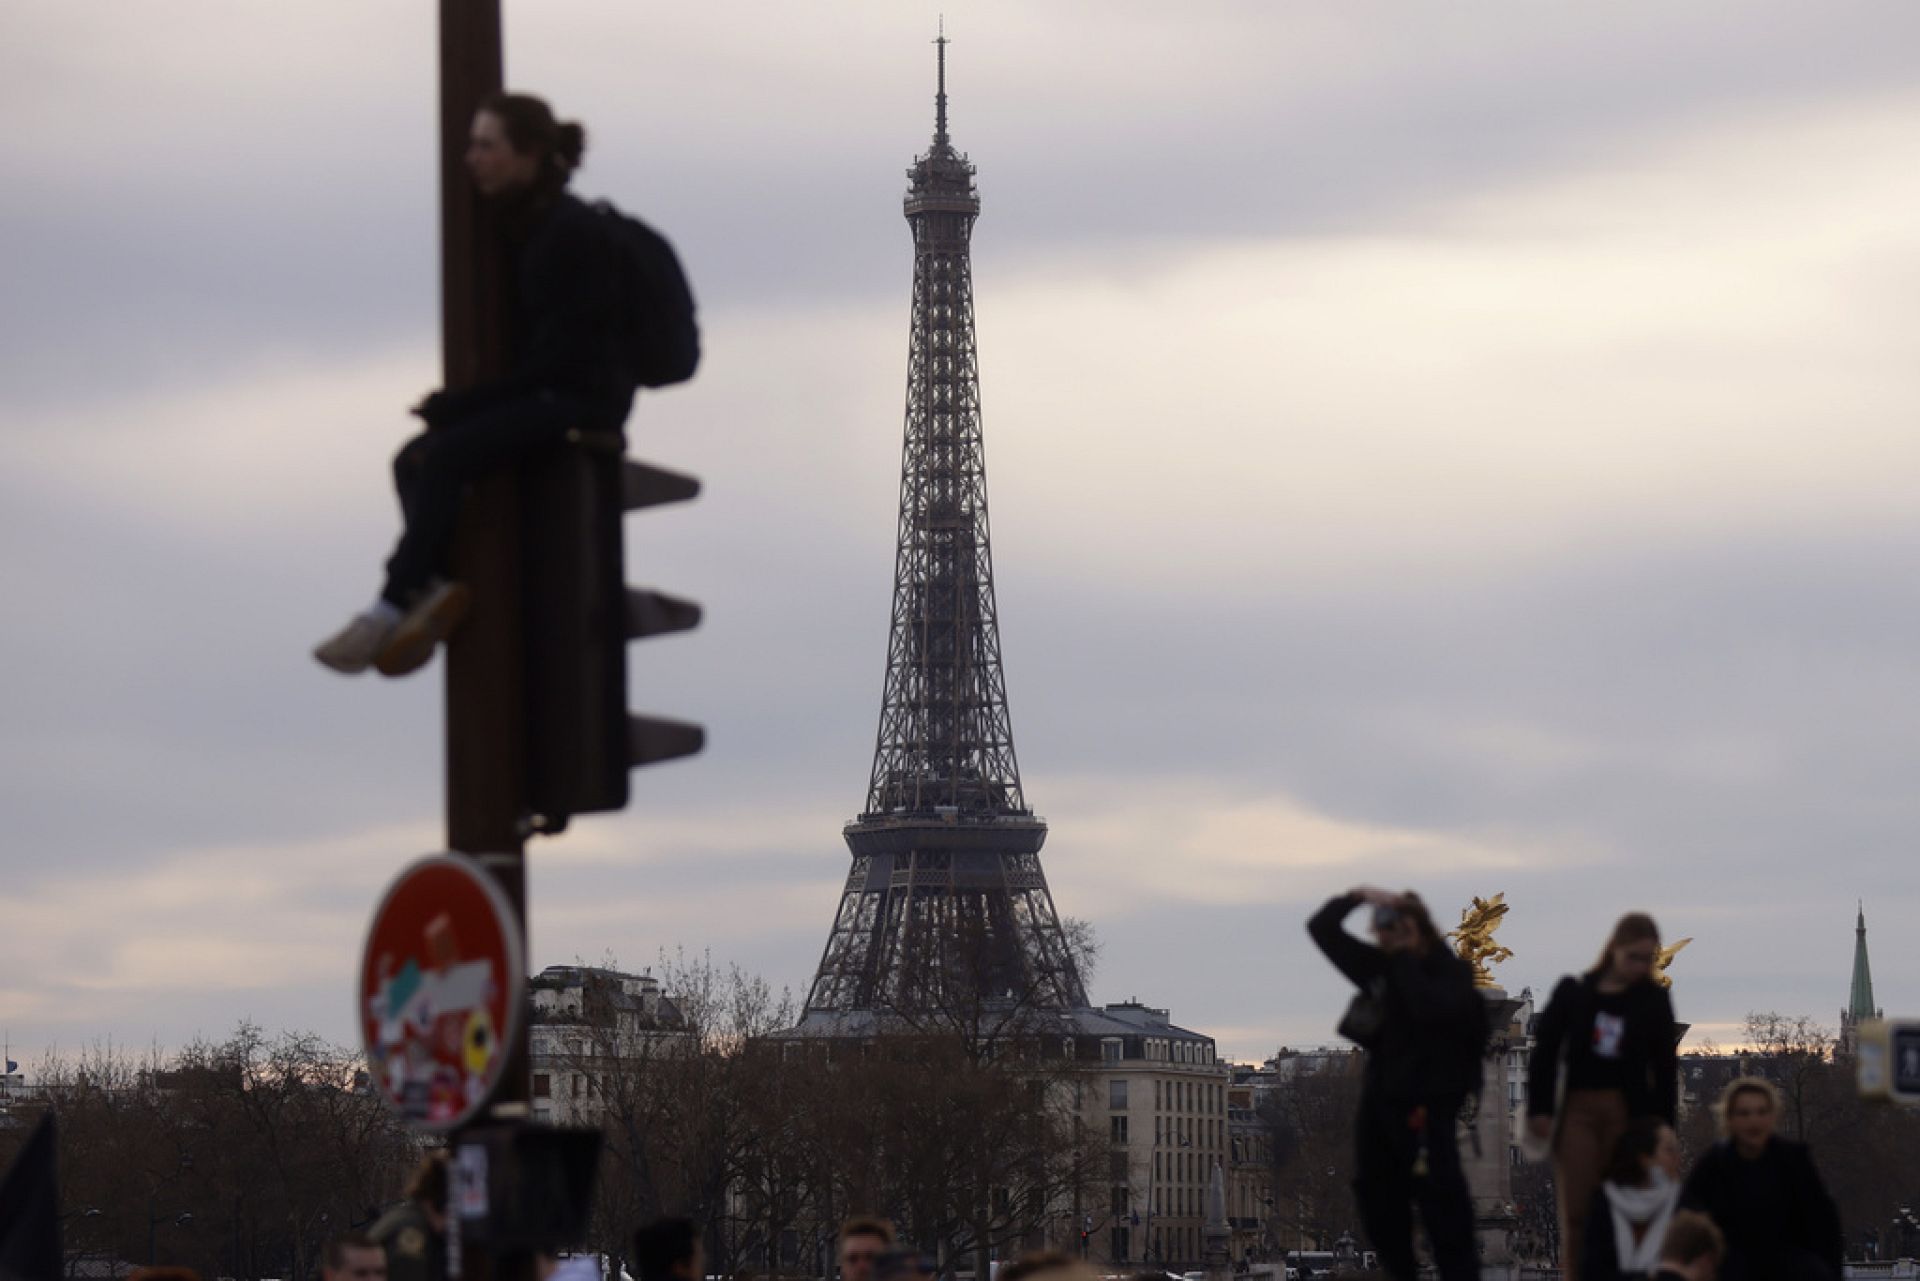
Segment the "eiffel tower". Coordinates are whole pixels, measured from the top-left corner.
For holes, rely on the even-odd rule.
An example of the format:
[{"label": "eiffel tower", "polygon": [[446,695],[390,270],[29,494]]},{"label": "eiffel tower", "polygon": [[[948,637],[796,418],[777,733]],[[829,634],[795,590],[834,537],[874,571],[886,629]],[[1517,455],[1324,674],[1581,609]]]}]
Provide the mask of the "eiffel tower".
[{"label": "eiffel tower", "polygon": [[1002,663],[992,566],[969,250],[970,233],[980,210],[973,164],[949,141],[944,36],[940,36],[933,143],[911,168],[904,209],[915,247],[896,567],[887,666],[866,810],[844,828],[853,864],[806,1006],[807,1022],[817,1025],[860,1011],[894,1011],[959,995],[953,985],[966,984],[965,998],[1062,1013],[1088,1003],[1038,857],[1048,829],[1025,801],[1014,747]]}]

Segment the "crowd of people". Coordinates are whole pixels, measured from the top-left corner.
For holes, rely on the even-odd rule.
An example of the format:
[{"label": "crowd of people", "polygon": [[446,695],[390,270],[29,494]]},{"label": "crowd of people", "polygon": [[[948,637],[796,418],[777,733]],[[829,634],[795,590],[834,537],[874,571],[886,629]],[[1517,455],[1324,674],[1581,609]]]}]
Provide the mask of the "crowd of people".
[{"label": "crowd of people", "polygon": [[[1667,988],[1655,978],[1660,935],[1652,917],[1637,912],[1621,917],[1593,967],[1558,983],[1538,1021],[1527,1089],[1527,1140],[1541,1156],[1551,1155],[1559,1204],[1561,1272],[1565,1281],[1607,1281],[1676,1276],[1698,1281],[1840,1281],[1843,1238],[1838,1215],[1805,1146],[1774,1133],[1781,1107],[1776,1087],[1762,1077],[1740,1077],[1726,1086],[1718,1105],[1721,1137],[1682,1178],[1676,1126],[1678,1030]],[[1356,1130],[1356,1193],[1361,1220],[1386,1274],[1397,1279],[1416,1276],[1413,1211],[1417,1206],[1441,1281],[1478,1281],[1471,1198],[1455,1141],[1456,1117],[1480,1084],[1488,1034],[1485,1009],[1468,964],[1447,947],[1418,895],[1360,886],[1329,900],[1307,925],[1317,945],[1358,990],[1340,1029],[1368,1052]],[[1343,922],[1361,905],[1370,908],[1371,943],[1347,932]]]}]

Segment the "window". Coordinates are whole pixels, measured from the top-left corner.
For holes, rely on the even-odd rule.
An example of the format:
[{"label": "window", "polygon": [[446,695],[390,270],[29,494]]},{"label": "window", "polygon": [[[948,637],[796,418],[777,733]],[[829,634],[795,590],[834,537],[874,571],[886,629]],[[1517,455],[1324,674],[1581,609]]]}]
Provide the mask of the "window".
[{"label": "window", "polygon": [[1102,1042],[1102,1061],[1111,1063],[1123,1061],[1123,1042],[1118,1038],[1105,1038]]},{"label": "window", "polygon": [[1111,1231],[1110,1258],[1115,1261],[1127,1261],[1130,1256],[1130,1228],[1123,1226],[1115,1226]]},{"label": "window", "polygon": [[570,1075],[570,1095],[574,1098],[579,1098],[583,1090],[583,1078],[581,1074],[575,1073]]},{"label": "window", "polygon": [[1110,1137],[1112,1142],[1122,1144],[1128,1142],[1128,1117],[1124,1115],[1115,1115],[1110,1118]]},{"label": "window", "polygon": [[1123,1079],[1111,1079],[1109,1083],[1109,1107],[1113,1110],[1122,1110],[1128,1108],[1128,1082]]},{"label": "window", "polygon": [[1156,1078],[1154,1085],[1154,1108],[1161,1109],[1163,1105],[1162,1094],[1162,1082]]},{"label": "window", "polygon": [[1123,1148],[1110,1151],[1110,1181],[1116,1183],[1123,1183],[1129,1180],[1131,1175],[1129,1153]]},{"label": "window", "polygon": [[1161,1154],[1156,1150],[1153,1155],[1153,1175],[1156,1182],[1162,1177],[1162,1171]]},{"label": "window", "polygon": [[549,1073],[533,1073],[532,1078],[532,1094],[535,1099],[551,1097],[551,1079]]},{"label": "window", "polygon": [[1130,1195],[1129,1188],[1124,1185],[1114,1185],[1110,1192],[1110,1213],[1116,1218],[1123,1218],[1129,1213],[1130,1201]]}]

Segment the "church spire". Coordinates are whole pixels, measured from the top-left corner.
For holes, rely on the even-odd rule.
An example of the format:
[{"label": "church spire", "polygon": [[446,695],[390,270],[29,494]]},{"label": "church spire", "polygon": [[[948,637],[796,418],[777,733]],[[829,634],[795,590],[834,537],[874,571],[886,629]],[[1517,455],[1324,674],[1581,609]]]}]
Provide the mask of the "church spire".
[{"label": "church spire", "polygon": [[1848,1013],[1853,1022],[1880,1017],[1880,1011],[1875,1007],[1867,946],[1863,902],[1858,907],[1856,936]]}]

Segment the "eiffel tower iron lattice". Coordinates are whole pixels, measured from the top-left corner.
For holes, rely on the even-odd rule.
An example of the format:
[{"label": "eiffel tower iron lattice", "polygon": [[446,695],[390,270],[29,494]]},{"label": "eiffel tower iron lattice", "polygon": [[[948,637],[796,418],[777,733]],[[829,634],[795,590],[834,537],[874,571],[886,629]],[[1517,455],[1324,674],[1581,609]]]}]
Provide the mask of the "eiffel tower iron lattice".
[{"label": "eiffel tower iron lattice", "polygon": [[1012,735],[995,605],[969,250],[971,230],[980,210],[972,163],[948,138],[944,34],[939,40],[935,130],[931,146],[910,169],[905,211],[915,250],[897,552],[887,667],[866,810],[844,830],[854,861],[807,1003],[809,1015],[903,1009],[964,994],[967,999],[1062,1011],[1087,1004],[1084,987],[1038,859],[1047,828],[1025,802]]}]

